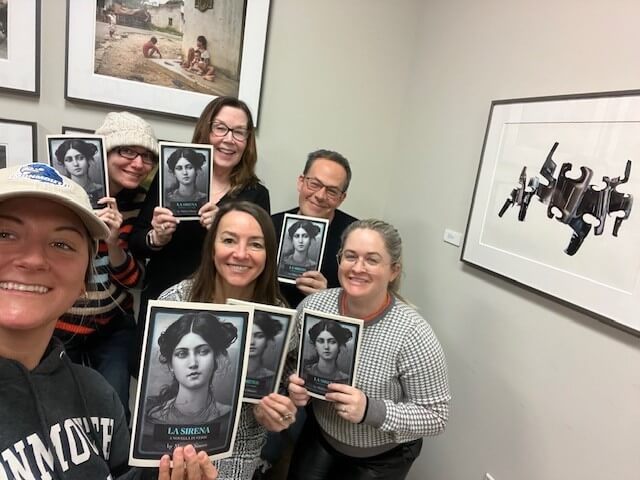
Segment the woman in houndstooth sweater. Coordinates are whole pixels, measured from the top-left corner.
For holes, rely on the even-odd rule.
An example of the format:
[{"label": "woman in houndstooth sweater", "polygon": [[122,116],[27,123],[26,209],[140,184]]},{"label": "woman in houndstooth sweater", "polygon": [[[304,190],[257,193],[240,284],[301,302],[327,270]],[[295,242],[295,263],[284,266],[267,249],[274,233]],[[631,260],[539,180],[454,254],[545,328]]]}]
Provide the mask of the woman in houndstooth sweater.
[{"label": "woman in houndstooth sweater", "polygon": [[[289,480],[322,480],[404,479],[421,448],[422,436],[440,434],[446,426],[450,397],[445,360],[442,349],[430,326],[416,310],[404,302],[398,293],[402,265],[400,236],[395,228],[381,220],[363,220],[352,223],[343,234],[338,276],[342,288],[329,289],[307,297],[299,307],[299,313],[304,308],[358,318],[365,320],[358,371],[355,387],[338,383],[330,384],[326,402],[314,399],[309,410],[311,414],[296,446],[289,472]],[[298,406],[306,405],[310,398],[300,376],[291,375],[289,387],[290,396]]]}]

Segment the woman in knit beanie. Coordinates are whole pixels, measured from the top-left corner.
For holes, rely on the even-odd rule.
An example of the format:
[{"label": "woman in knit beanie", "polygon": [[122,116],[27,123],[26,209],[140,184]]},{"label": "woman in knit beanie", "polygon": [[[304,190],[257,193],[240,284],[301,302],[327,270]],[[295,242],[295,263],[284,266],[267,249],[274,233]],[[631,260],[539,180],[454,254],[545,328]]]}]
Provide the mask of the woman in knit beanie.
[{"label": "woman in knit beanie", "polygon": [[95,133],[104,136],[107,153],[107,171],[111,197],[105,197],[97,201],[103,208],[96,213],[109,227],[110,235],[100,242],[97,255],[94,261],[94,274],[85,295],[77,300],[73,307],[56,324],[56,335],[63,340],[69,356],[74,362],[88,364],[101,373],[117,391],[129,418],[129,388],[131,369],[131,353],[135,344],[135,326],[132,295],[128,290],[138,285],[142,275],[142,267],[134,258],[128,248],[128,238],[146,196],[146,190],[139,185],[151,172],[157,163],[158,145],[153,129],[147,122],[138,116],[127,112],[110,112]]}]

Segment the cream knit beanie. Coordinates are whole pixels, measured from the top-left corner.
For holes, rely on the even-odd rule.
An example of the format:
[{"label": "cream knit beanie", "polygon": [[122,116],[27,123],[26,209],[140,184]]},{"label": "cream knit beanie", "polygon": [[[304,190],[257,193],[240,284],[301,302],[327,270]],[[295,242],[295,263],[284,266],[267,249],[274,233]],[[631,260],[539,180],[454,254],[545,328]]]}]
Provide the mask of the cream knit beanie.
[{"label": "cream knit beanie", "polygon": [[146,148],[157,156],[159,155],[159,150],[158,143],[151,125],[138,116],[125,111],[121,112],[112,112],[108,113],[103,124],[95,131],[95,134],[105,136],[105,147],[107,152],[121,146],[138,146]]}]

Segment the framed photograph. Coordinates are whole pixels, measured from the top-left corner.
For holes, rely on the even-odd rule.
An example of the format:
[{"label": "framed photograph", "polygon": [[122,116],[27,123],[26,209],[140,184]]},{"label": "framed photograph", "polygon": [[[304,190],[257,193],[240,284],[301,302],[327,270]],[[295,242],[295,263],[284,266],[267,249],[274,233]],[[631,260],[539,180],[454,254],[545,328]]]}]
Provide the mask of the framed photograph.
[{"label": "framed photograph", "polygon": [[71,179],[83,187],[87,193],[94,209],[101,209],[105,207],[97,203],[100,199],[109,195],[109,183],[107,177],[107,158],[103,136],[84,134],[86,135],[47,135],[47,155],[48,163],[58,171],[61,175]]},{"label": "framed photograph", "polygon": [[243,398],[243,402],[258,403],[261,398],[271,393],[277,393],[279,388],[286,358],[288,353],[287,348],[295,322],[296,310],[232,299],[228,299],[227,304],[252,306],[254,310],[253,323],[251,327],[250,338],[249,358]]},{"label": "framed photograph", "polygon": [[29,122],[5,119],[0,119],[0,168],[3,168],[31,163],[35,161],[36,156],[37,126],[35,122]]},{"label": "framed photograph", "polygon": [[305,386],[311,396],[324,400],[328,389],[328,385],[332,383],[341,383],[353,386],[356,378],[360,345],[364,322],[358,319],[324,313],[303,308],[303,314],[297,370],[298,375],[305,380]]},{"label": "framed photograph", "polygon": [[322,264],[329,222],[325,219],[286,213],[284,217],[282,229],[280,236],[278,255],[278,278],[279,282],[295,284],[296,278],[308,271],[318,270]]},{"label": "framed photograph", "polygon": [[247,102],[257,122],[270,0],[216,0],[181,2],[150,2],[142,0],[130,0],[125,4],[93,0],[67,0],[67,49],[65,98],[158,113],[178,117],[198,118],[206,105],[217,96],[226,95],[235,96]]},{"label": "framed photograph", "polygon": [[65,135],[79,135],[81,136],[87,134],[94,134],[95,130],[79,128],[67,126],[62,126],[61,129],[61,133]]},{"label": "framed photograph", "polygon": [[633,200],[640,198],[640,92],[622,92],[601,94],[500,101],[492,102],[461,260],[502,276],[563,301],[600,318],[607,319],[624,328],[640,331],[640,319],[637,314],[640,309],[640,212],[634,212]]},{"label": "framed photograph", "polygon": [[159,142],[160,156],[159,160],[160,206],[170,209],[176,217],[182,220],[199,220],[198,212],[202,206],[208,202],[211,197],[212,185],[213,149],[212,145]]},{"label": "framed photograph", "polygon": [[161,455],[171,452],[176,446],[191,444],[198,450],[205,450],[212,460],[228,457],[232,451],[240,415],[249,349],[249,331],[253,314],[252,307],[191,302],[150,301],[148,306],[138,389],[133,420],[129,465],[147,467],[158,466]]},{"label": "framed photograph", "polygon": [[40,88],[40,14],[41,4],[40,0],[0,0],[0,90],[23,94],[38,96]]}]

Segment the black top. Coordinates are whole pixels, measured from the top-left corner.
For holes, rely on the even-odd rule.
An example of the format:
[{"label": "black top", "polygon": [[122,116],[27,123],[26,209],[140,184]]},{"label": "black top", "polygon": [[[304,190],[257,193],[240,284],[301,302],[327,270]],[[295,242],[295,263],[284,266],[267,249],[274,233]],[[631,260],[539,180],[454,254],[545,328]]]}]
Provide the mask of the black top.
[{"label": "black top", "polygon": [[[357,219],[340,210],[336,210],[333,218],[329,224],[323,259],[320,271],[325,277],[327,281],[328,288],[334,288],[339,286],[337,272],[338,268],[336,257],[341,245],[341,236],[345,229],[353,222]],[[291,308],[295,308],[306,297],[295,285],[286,283],[280,283],[280,289],[287,302]],[[298,214],[298,207],[282,212],[275,214],[271,217],[276,231],[276,235],[280,238],[282,230],[285,213]]]},{"label": "black top", "polygon": [[[151,224],[154,208],[159,204],[159,196],[158,175],[156,175],[150,187],[145,203],[141,209],[136,223],[129,239],[129,247],[135,258],[149,258],[143,284],[143,299],[155,299],[167,288],[178,283],[188,277],[196,270],[200,263],[202,247],[207,230],[197,221],[182,221],[178,224],[170,242],[159,250],[151,250],[146,243],[146,234],[152,229]],[[232,200],[244,200],[254,203],[270,213],[270,201],[268,189],[260,183],[245,188],[233,195],[227,194],[216,204],[220,206]]]}]

